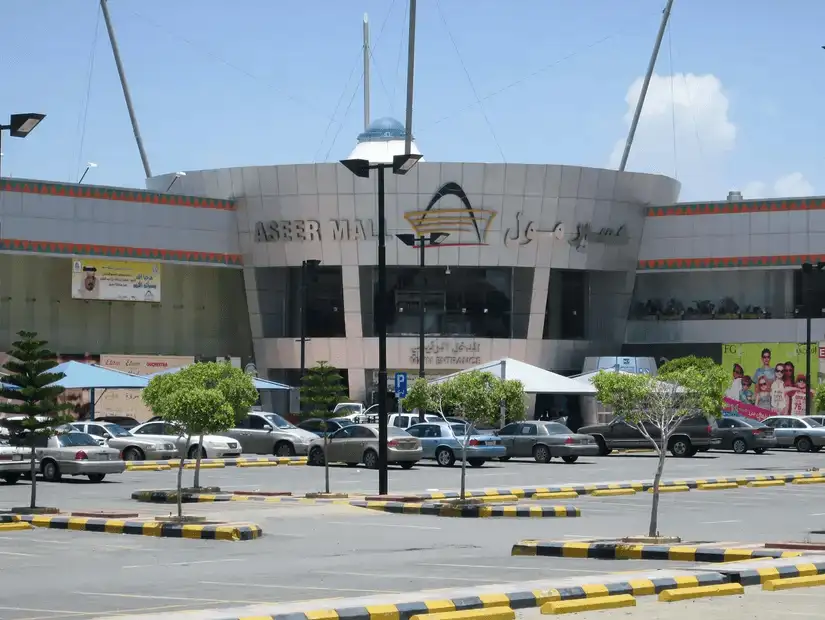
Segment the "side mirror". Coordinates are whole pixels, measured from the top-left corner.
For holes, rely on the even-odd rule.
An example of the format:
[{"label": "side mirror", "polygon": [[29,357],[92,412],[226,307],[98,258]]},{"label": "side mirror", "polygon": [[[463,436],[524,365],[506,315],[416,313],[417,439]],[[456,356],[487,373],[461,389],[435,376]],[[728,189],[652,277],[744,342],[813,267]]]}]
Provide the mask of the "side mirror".
[{"label": "side mirror", "polygon": [[269,432],[271,432],[273,429],[273,427],[269,425],[265,425],[264,424],[263,429]]}]

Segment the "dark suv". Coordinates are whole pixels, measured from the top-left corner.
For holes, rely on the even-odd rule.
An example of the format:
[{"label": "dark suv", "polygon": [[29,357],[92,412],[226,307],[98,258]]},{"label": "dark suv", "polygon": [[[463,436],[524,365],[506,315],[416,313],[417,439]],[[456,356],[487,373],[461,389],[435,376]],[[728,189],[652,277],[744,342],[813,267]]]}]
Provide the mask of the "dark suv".
[{"label": "dark suv", "polygon": [[[703,416],[694,416],[681,421],[670,438],[668,448],[675,457],[692,457],[699,451],[705,451],[712,447],[718,447],[722,441],[716,434],[716,420],[709,420]],[[610,454],[613,449],[638,449],[651,448],[651,441],[637,428],[616,417],[609,424],[598,424],[581,427],[579,433],[593,435],[600,449],[600,455],[604,456]],[[653,425],[647,424],[647,429],[653,439],[659,439],[660,433]]]}]

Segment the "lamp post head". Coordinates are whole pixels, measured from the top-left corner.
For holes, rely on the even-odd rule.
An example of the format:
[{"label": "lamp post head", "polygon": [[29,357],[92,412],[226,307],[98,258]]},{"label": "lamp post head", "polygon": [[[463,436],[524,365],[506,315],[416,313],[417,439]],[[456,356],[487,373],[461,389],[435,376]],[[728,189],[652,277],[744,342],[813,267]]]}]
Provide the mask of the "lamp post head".
[{"label": "lamp post head", "polygon": [[89,169],[98,167],[98,164],[93,162],[87,162],[87,168],[89,168]]},{"label": "lamp post head", "polygon": [[8,127],[11,137],[25,138],[45,117],[45,114],[33,113],[24,113],[20,114],[11,114]]},{"label": "lamp post head", "polygon": [[422,155],[418,153],[411,153],[407,154],[394,155],[392,165],[394,174],[404,175],[414,167],[422,157]]},{"label": "lamp post head", "polygon": [[315,259],[309,259],[303,261],[303,265],[304,265],[308,268],[315,268],[321,265],[321,260]]},{"label": "lamp post head", "polygon": [[339,162],[346,167],[351,173],[360,178],[369,178],[371,165],[369,161],[365,159],[346,159]]}]

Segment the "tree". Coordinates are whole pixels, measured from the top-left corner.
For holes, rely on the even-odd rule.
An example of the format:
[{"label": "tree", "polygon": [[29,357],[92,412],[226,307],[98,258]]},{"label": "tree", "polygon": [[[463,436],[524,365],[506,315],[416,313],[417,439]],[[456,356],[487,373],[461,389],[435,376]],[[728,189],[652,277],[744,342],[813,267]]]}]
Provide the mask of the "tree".
[{"label": "tree", "polygon": [[326,421],[335,405],[347,398],[347,391],[343,383],[343,378],[336,368],[329,366],[326,361],[319,361],[315,366],[309,369],[301,379],[300,394],[301,400],[312,408],[311,414],[324,420],[322,427],[324,441],[323,448],[325,475],[325,492],[330,494],[329,461],[327,457],[328,450],[328,435]]},{"label": "tree", "polygon": [[467,422],[464,428],[464,436],[460,438],[461,448],[461,471],[460,500],[465,501],[466,483],[466,447],[476,423],[481,422],[496,423],[500,410],[500,397],[502,396],[501,381],[490,372],[471,371],[458,374],[440,385],[441,400],[449,404],[455,413],[461,416]]},{"label": "tree", "polygon": [[38,437],[50,437],[55,431],[56,427],[74,420],[72,416],[63,412],[72,408],[71,404],[57,402],[60,395],[64,392],[64,387],[52,385],[66,376],[62,373],[49,372],[57,365],[55,354],[46,348],[46,341],[38,340],[35,332],[19,331],[20,340],[13,342],[9,354],[9,358],[3,366],[9,374],[3,378],[4,383],[10,387],[0,387],[0,399],[10,399],[13,402],[0,402],[0,412],[13,416],[25,416],[20,422],[4,422],[17,436],[24,434],[30,446],[30,467],[31,485],[30,508],[36,509],[36,459],[35,446]]},{"label": "tree", "polygon": [[521,420],[525,417],[527,407],[523,384],[520,380],[498,380],[497,385],[499,401],[505,405],[506,418],[507,423],[511,422]]},{"label": "tree", "polygon": [[180,438],[186,437],[186,441],[181,443],[181,454],[178,475],[179,517],[181,516],[180,499],[182,472],[192,437],[199,436],[193,487],[199,488],[199,478],[203,439],[205,434],[222,432],[232,427],[245,417],[258,396],[251,378],[247,374],[225,362],[208,362],[192,364],[175,373],[162,374],[152,378],[142,394],[143,401],[155,414],[177,426]]},{"label": "tree", "polygon": [[438,411],[437,406],[432,400],[433,388],[435,384],[429,384],[426,379],[422,377],[418,377],[409,388],[406,395],[401,401],[402,408],[406,411],[413,411],[417,409],[420,413],[428,411]]},{"label": "tree", "polygon": [[658,511],[661,480],[671,436],[681,421],[685,418],[701,414],[713,418],[720,416],[727,378],[724,370],[718,365],[710,366],[684,365],[656,377],[645,374],[634,374],[611,371],[601,371],[593,378],[593,385],[598,389],[597,400],[612,408],[616,419],[636,427],[652,444],[657,454],[657,468],[653,484],[653,494],[648,535],[652,537],[658,536]]}]

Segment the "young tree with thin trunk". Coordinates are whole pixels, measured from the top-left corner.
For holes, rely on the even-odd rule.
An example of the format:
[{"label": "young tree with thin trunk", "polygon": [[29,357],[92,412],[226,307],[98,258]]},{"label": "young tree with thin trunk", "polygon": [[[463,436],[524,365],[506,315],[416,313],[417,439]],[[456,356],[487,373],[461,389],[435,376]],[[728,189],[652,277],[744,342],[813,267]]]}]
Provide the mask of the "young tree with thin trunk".
[{"label": "young tree with thin trunk", "polygon": [[708,418],[720,417],[727,380],[726,372],[719,365],[700,367],[685,365],[656,376],[608,371],[601,371],[593,378],[593,385],[598,389],[597,400],[613,409],[616,424],[623,422],[633,426],[650,441],[658,456],[652,491],[653,495],[648,533],[650,537],[659,537],[658,513],[660,494],[660,485],[671,438],[681,422],[687,418],[702,415]]},{"label": "young tree with thin trunk", "polygon": [[330,484],[328,450],[329,436],[326,420],[332,415],[332,411],[335,405],[348,397],[343,378],[335,367],[329,366],[326,361],[320,361],[313,367],[308,369],[306,374],[301,378],[300,395],[302,403],[308,404],[312,409],[311,415],[324,419],[322,427],[323,437],[323,450],[325,474],[325,493],[330,493]]},{"label": "young tree with thin trunk", "polygon": [[70,403],[59,403],[58,398],[64,391],[64,387],[52,385],[66,376],[62,373],[49,372],[57,365],[56,355],[46,348],[47,341],[38,340],[35,332],[20,331],[18,335],[20,339],[12,343],[9,358],[3,366],[8,373],[2,380],[8,387],[0,387],[0,411],[12,417],[23,416],[21,421],[2,421],[13,437],[21,439],[30,446],[30,469],[31,485],[30,508],[36,509],[36,458],[35,445],[38,437],[48,437],[54,434],[56,427],[75,420],[66,410],[73,408]]}]

